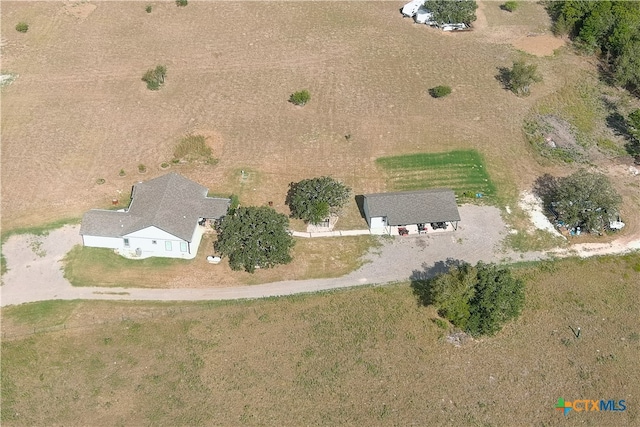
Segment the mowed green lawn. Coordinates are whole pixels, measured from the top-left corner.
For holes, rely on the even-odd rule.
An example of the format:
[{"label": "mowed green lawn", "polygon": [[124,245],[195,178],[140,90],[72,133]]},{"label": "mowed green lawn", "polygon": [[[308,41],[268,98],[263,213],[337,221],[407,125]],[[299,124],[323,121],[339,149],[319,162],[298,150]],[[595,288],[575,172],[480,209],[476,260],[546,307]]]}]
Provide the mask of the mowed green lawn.
[{"label": "mowed green lawn", "polygon": [[[376,425],[475,426],[552,425],[631,426],[640,424],[640,310],[638,306],[640,275],[640,254],[584,260],[574,259],[523,266],[514,272],[527,280],[525,309],[521,317],[497,335],[455,347],[446,341],[447,331],[432,307],[419,307],[408,283],[252,301],[201,303],[164,303],[89,301],[49,302],[2,308],[2,426],[259,425]],[[566,418],[554,408],[559,396],[568,401],[579,399],[626,400],[626,412],[571,412]],[[578,339],[570,328],[582,328]]]},{"label": "mowed green lawn", "polygon": [[495,195],[496,189],[487,172],[483,157],[475,150],[458,150],[442,153],[422,153],[378,158],[375,163],[385,171],[390,190],[402,191],[429,188],[450,188],[460,197],[474,197],[480,193],[485,197]]}]

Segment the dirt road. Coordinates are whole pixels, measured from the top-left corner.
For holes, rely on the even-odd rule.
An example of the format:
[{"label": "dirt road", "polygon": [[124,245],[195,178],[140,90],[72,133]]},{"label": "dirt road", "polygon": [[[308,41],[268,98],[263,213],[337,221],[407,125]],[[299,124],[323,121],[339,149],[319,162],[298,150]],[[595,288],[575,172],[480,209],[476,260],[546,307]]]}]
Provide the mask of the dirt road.
[{"label": "dirt road", "polygon": [[[37,301],[56,299],[150,300],[167,301],[224,300],[269,297],[371,284],[380,284],[408,280],[415,271],[423,271],[438,262],[451,258],[474,263],[481,260],[486,262],[532,260],[545,258],[549,254],[538,252],[530,252],[522,254],[504,250],[502,242],[508,231],[496,207],[464,205],[459,208],[463,219],[457,231],[430,235],[381,238],[383,246],[367,255],[367,262],[360,269],[340,278],[276,282],[259,285],[202,289],[157,289],[74,287],[63,278],[61,260],[74,245],[81,243],[77,226],[66,226],[43,237],[24,235],[13,236],[2,246],[9,270],[3,277],[0,306],[5,306]],[[572,252],[554,251],[555,256],[571,255],[588,256],[609,253],[619,253],[640,248],[640,239],[623,243],[615,241],[609,244],[574,245]]]}]

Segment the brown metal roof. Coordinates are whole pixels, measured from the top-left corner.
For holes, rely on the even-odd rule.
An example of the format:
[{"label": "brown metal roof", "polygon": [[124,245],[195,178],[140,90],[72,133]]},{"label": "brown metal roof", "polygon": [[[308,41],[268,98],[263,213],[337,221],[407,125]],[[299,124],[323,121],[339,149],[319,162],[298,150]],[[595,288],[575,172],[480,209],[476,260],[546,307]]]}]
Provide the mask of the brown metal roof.
[{"label": "brown metal roof", "polygon": [[454,192],[448,189],[432,189],[412,191],[368,194],[364,196],[368,209],[367,221],[370,225],[370,217],[387,217],[388,224],[392,226],[423,223],[456,221],[460,219]]},{"label": "brown metal roof", "polygon": [[219,219],[226,214],[230,203],[230,199],[207,197],[208,189],[176,173],[171,173],[145,182],[141,182],[135,185],[132,194],[132,201],[127,211],[123,212],[99,210],[92,210],[84,214],[81,227],[80,234],[107,237],[121,237],[148,227],[154,226],[183,240],[190,241],[199,218]]}]

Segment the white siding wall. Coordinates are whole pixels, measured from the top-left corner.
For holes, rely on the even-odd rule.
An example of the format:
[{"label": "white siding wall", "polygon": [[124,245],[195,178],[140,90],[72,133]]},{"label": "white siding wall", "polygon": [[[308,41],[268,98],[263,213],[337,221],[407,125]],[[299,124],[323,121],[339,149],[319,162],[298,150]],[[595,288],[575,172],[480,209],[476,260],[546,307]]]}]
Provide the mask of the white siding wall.
[{"label": "white siding wall", "polygon": [[[197,249],[202,237],[203,230],[202,227],[195,227],[191,244],[178,238],[155,227],[149,227],[120,238],[103,237],[93,236],[83,236],[84,246],[117,249],[134,254],[138,248],[142,251],[142,258],[150,256],[193,259],[197,253]],[[124,239],[128,239],[128,247],[124,243]],[[167,249],[167,242],[170,242],[170,250]]]},{"label": "white siding wall", "polygon": [[383,217],[374,217],[370,218],[371,223],[370,226],[371,229],[380,228],[386,227],[385,218]]},{"label": "white siding wall", "polygon": [[[189,253],[181,251],[181,242],[187,246],[187,252],[189,247],[188,243],[180,239],[175,236],[160,229],[152,226],[129,234],[125,237],[129,239],[129,246],[130,250],[135,251],[140,248],[143,256],[152,256],[178,258],[188,257]],[[167,249],[168,241],[171,249]]]},{"label": "white siding wall", "polygon": [[84,246],[91,247],[105,248],[118,249],[123,249],[124,247],[123,238],[118,238],[106,237],[82,235]]}]

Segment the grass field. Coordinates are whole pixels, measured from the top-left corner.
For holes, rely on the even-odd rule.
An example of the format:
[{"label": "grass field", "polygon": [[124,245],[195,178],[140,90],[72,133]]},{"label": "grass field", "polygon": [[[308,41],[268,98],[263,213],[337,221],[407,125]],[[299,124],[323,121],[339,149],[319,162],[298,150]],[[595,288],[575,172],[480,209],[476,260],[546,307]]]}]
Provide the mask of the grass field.
[{"label": "grass field", "polygon": [[234,285],[255,284],[284,280],[338,277],[357,269],[362,264],[362,258],[370,248],[380,245],[374,236],[361,236],[314,239],[297,239],[291,254],[294,260],[291,264],[278,266],[271,269],[261,269],[252,274],[241,271],[232,271],[226,260],[215,266],[206,261],[206,255],[212,253],[212,235],[204,235],[197,258],[193,260],[158,258],[150,258],[142,260],[130,260],[117,255],[109,249],[76,246],[67,255],[64,261],[64,275],[75,286],[136,287],[165,288],[230,286]]},{"label": "grass field", "polygon": [[424,153],[378,158],[375,162],[387,173],[387,181],[392,190],[411,190],[429,188],[451,188],[458,197],[474,197],[478,194],[489,197],[495,195],[496,189],[487,172],[486,165],[481,155],[475,150],[458,150],[444,153]]},{"label": "grass field", "polygon": [[[527,302],[522,317],[494,337],[468,342],[458,349],[444,340],[447,333],[432,308],[419,306],[408,284],[353,289],[337,292],[242,302],[182,303],[45,302],[2,309],[2,423],[7,426],[38,425],[450,425],[466,426],[539,425],[633,426],[640,422],[640,333],[637,283],[640,279],[640,254],[621,257],[549,262],[517,268],[516,274],[527,279]],[[626,399],[628,410],[622,413],[572,413],[566,418],[553,408],[558,398],[573,399]],[[570,329],[580,326],[582,335],[576,339]],[[55,325],[58,331],[32,334]]]}]

